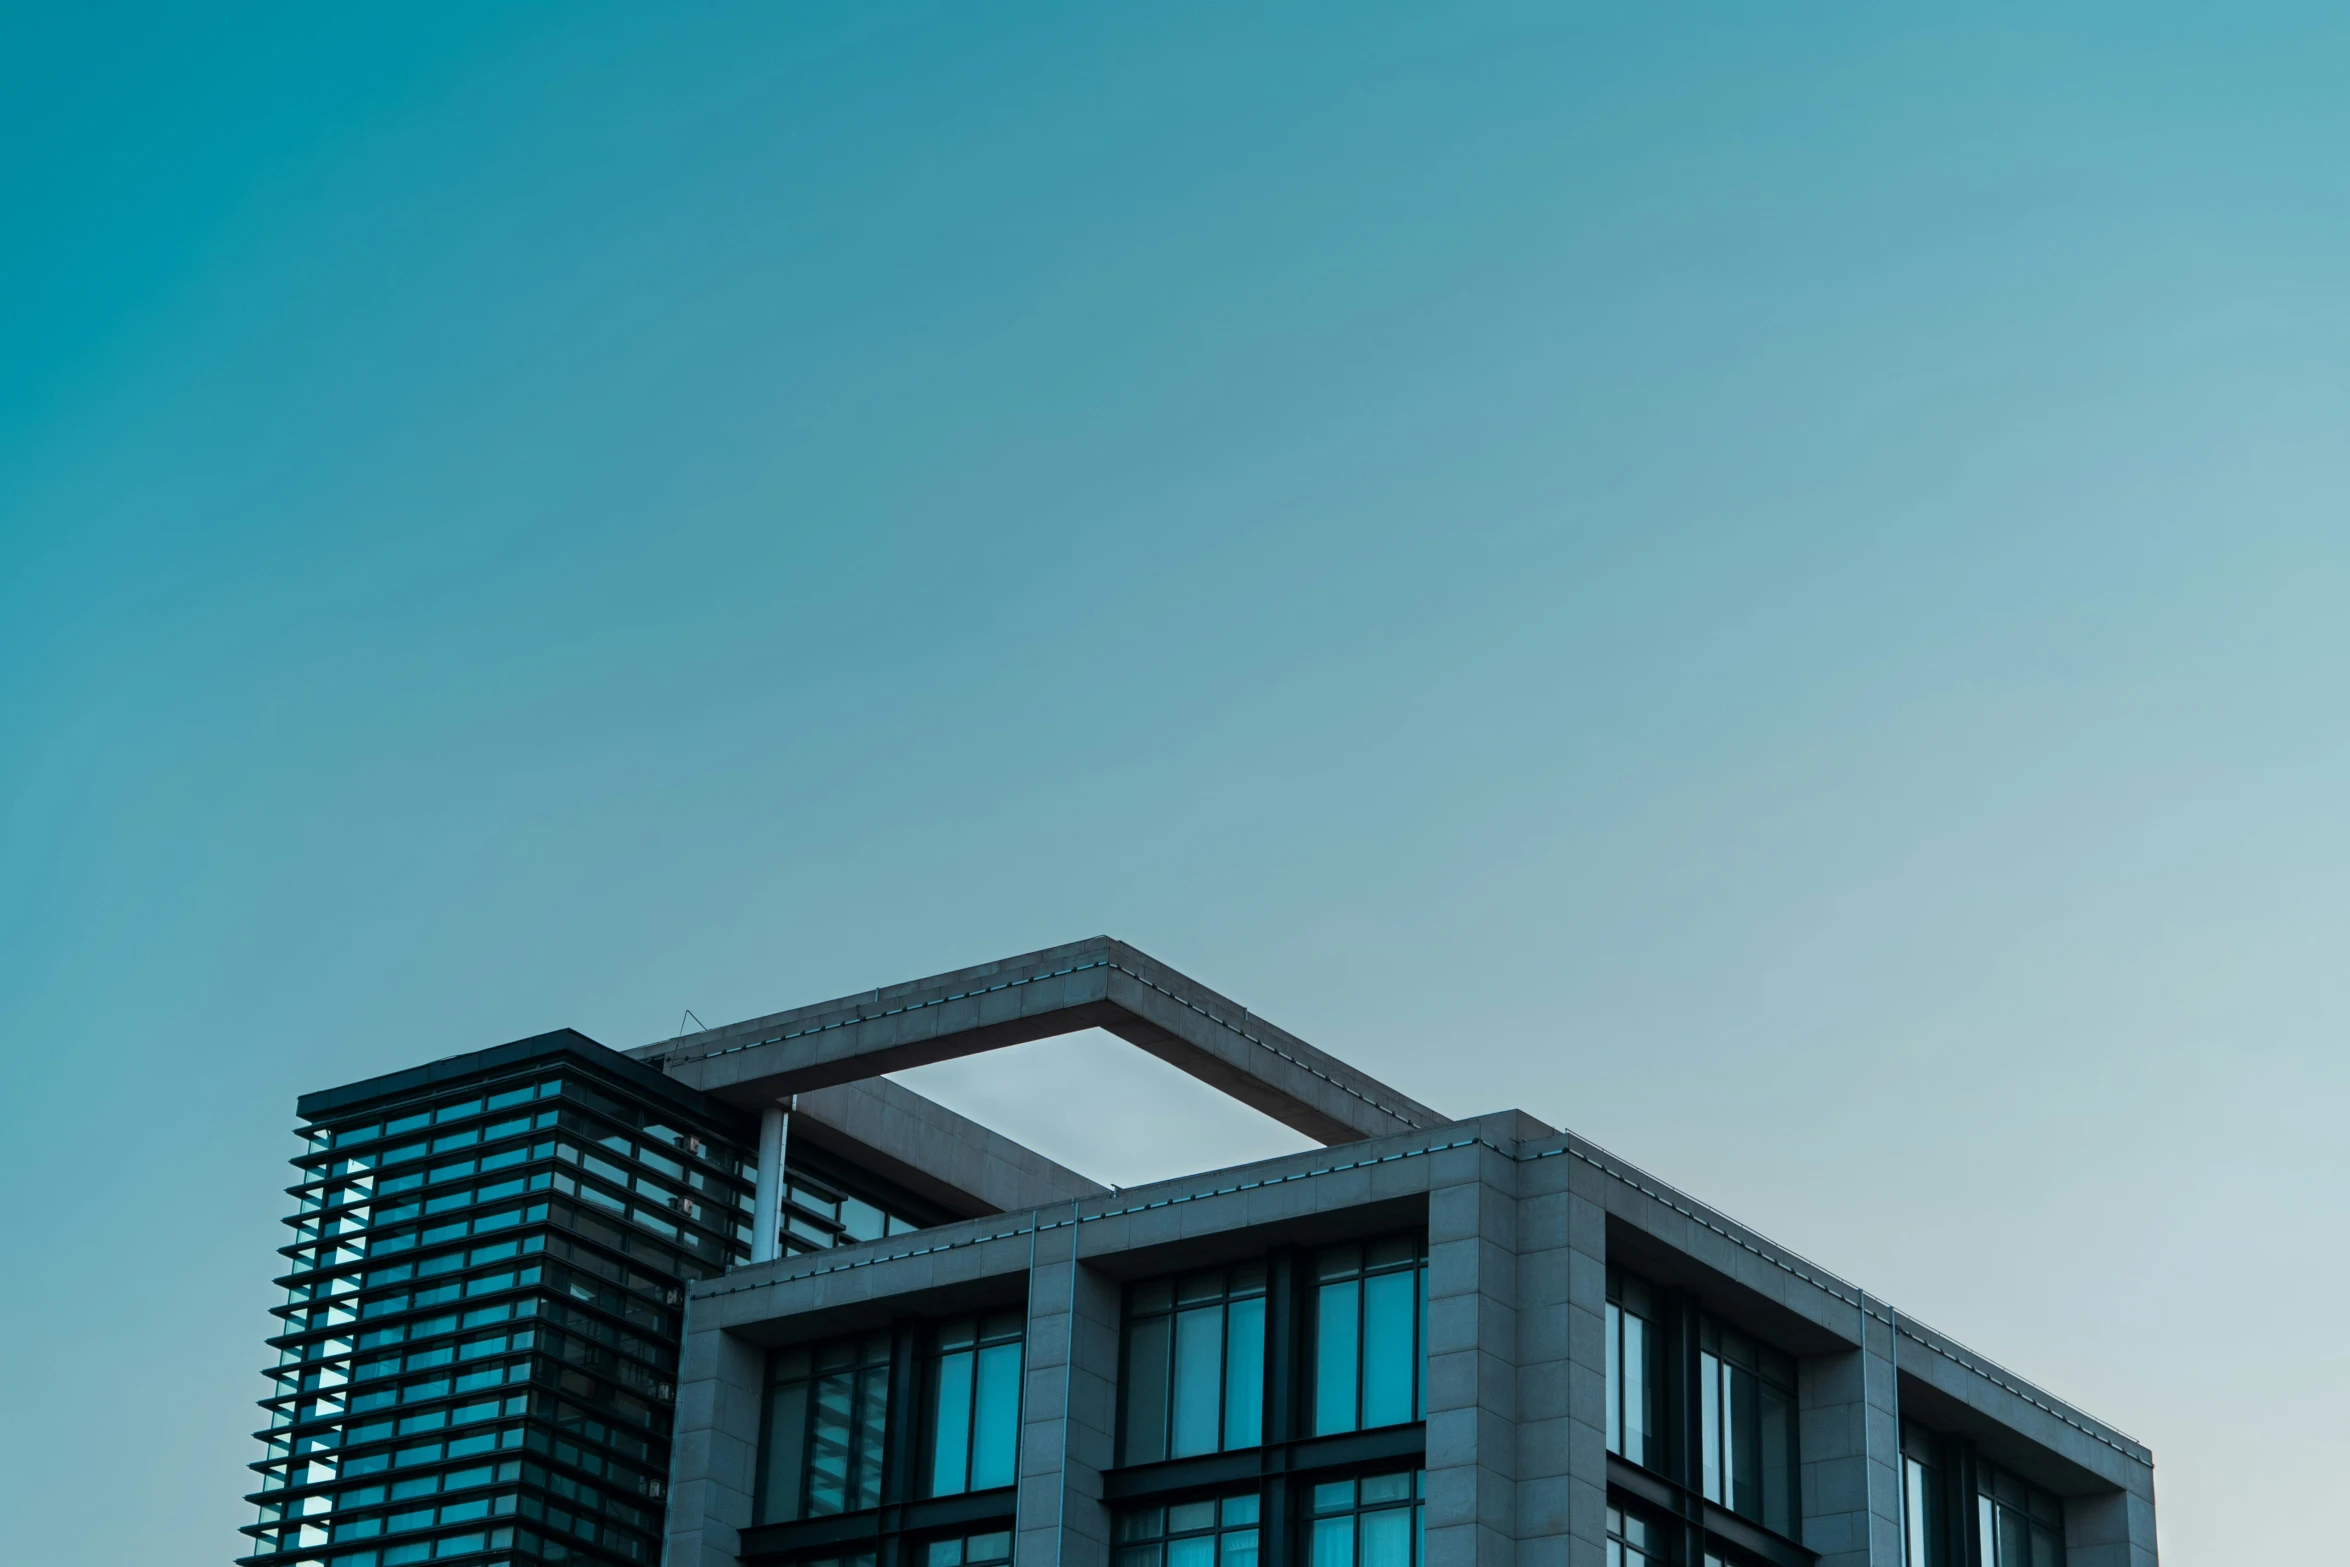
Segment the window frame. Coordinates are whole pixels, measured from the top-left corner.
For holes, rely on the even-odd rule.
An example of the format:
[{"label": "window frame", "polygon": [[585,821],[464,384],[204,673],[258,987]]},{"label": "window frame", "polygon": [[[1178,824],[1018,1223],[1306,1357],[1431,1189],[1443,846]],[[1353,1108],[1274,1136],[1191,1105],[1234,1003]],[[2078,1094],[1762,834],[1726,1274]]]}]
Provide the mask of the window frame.
[{"label": "window frame", "polygon": [[[1708,1312],[1697,1314],[1697,1432],[1699,1459],[1696,1490],[1707,1500],[1786,1538],[1797,1538],[1801,1532],[1799,1375],[1795,1357]],[[1732,1405],[1740,1376],[1754,1384],[1752,1425],[1759,1452],[1754,1461],[1758,1512],[1751,1512],[1739,1503],[1735,1466],[1744,1423]],[[1767,1466],[1772,1447],[1770,1400],[1775,1393],[1780,1401],[1777,1432],[1783,1447],[1781,1480],[1774,1486]],[[1772,1520],[1772,1503],[1783,1509],[1782,1521]]]},{"label": "window frame", "polygon": [[[1653,1563],[1655,1567],[1670,1567],[1674,1556],[1672,1535],[1675,1526],[1655,1517],[1645,1508],[1628,1506],[1610,1497],[1606,1505],[1605,1558],[1606,1567],[1641,1567],[1645,1563]],[[1632,1540],[1631,1531],[1636,1526],[1642,1530],[1655,1530],[1659,1537],[1654,1546]]]},{"label": "window frame", "polygon": [[[1301,1436],[1323,1437],[1396,1427],[1424,1421],[1426,1409],[1427,1353],[1428,1245],[1425,1231],[1387,1234],[1313,1249],[1299,1280],[1300,1313],[1305,1325],[1305,1347],[1300,1368]],[[1372,1285],[1399,1277],[1408,1279],[1406,1303],[1410,1314],[1410,1336],[1406,1359],[1408,1370],[1408,1412],[1400,1419],[1370,1420]],[[1325,1375],[1325,1354],[1330,1345],[1329,1327],[1342,1317],[1348,1318],[1352,1420],[1344,1425],[1325,1424],[1323,1398],[1331,1379]],[[1353,1286],[1351,1313],[1331,1310],[1332,1292]],[[1409,1251],[1374,1262],[1372,1253],[1401,1245]],[[1337,1259],[1349,1251],[1358,1259],[1348,1272]]]},{"label": "window frame", "polygon": [[[1744,1561],[1759,1550],[1768,1558],[1779,1542],[1802,1549],[1800,1358],[1706,1309],[1702,1298],[1685,1288],[1669,1288],[1613,1263],[1607,1269],[1603,1438],[1611,1466],[1610,1503],[1684,1520],[1692,1533],[1686,1542],[1675,1541],[1674,1560],[1703,1561],[1709,1552],[1727,1562]],[[1758,1441],[1751,1513],[1740,1508],[1735,1486],[1708,1482],[1706,1444],[1710,1437],[1718,1460],[1723,1433],[1718,1394],[1728,1372],[1758,1384],[1733,1395],[1731,1409],[1750,1406],[1758,1422],[1765,1412],[1764,1382],[1771,1396],[1770,1413],[1784,1437],[1784,1447]],[[1632,1387],[1627,1368],[1627,1322],[1635,1317],[1644,1324],[1641,1364],[1647,1383],[1650,1427],[1646,1456],[1637,1459],[1624,1451]],[[1766,1471],[1760,1461],[1766,1455],[1776,1460]],[[1765,1482],[1780,1488],[1761,1495]]]},{"label": "window frame", "polygon": [[[1608,1268],[1604,1327],[1606,1367],[1606,1450],[1628,1462],[1661,1473],[1668,1472],[1671,1446],[1665,1355],[1666,1326],[1653,1286],[1613,1265]],[[1640,1454],[1628,1452],[1632,1383],[1625,1371],[1631,1360],[1628,1323],[1640,1322],[1638,1357],[1640,1363],[1643,1428]]]},{"label": "window frame", "polygon": [[[919,1459],[910,1492],[924,1501],[1002,1489],[1017,1484],[1020,1425],[1026,1368],[1026,1310],[1014,1308],[970,1314],[931,1322],[925,1337],[920,1398]],[[991,1368],[1002,1366],[1006,1348],[1011,1349],[1009,1427],[1002,1457],[1009,1467],[1000,1482],[977,1484],[986,1393]],[[962,1394],[961,1483],[951,1488],[940,1488],[941,1439],[949,1387],[948,1363],[968,1355],[971,1369]],[[960,1332],[969,1323],[970,1339],[949,1343],[949,1336]]]},{"label": "window frame", "polygon": [[[1123,1292],[1120,1326],[1116,1447],[1119,1466],[1165,1462],[1262,1447],[1267,1441],[1266,1423],[1273,1374],[1281,1357],[1273,1341],[1270,1270],[1264,1258],[1133,1282]],[[1215,1442],[1210,1447],[1176,1451],[1183,1410],[1183,1318],[1215,1312]],[[1255,1321],[1255,1375],[1247,1390],[1253,1402],[1246,1424],[1235,1429],[1243,1371],[1233,1351],[1243,1341],[1242,1308],[1252,1308]],[[1155,1443],[1137,1450],[1138,1425],[1148,1418],[1149,1406],[1137,1401],[1147,1371],[1156,1395]],[[1162,1343],[1153,1351],[1141,1345],[1145,1329],[1163,1323]],[[1211,1277],[1217,1281],[1215,1294],[1184,1294]]]},{"label": "window frame", "polygon": [[1901,1445],[1901,1520],[1904,1567],[1949,1567],[1948,1462],[1943,1443],[1921,1425],[1904,1421]]},{"label": "window frame", "polygon": [[[1245,1487],[1216,1489],[1202,1494],[1130,1502],[1116,1507],[1112,1523],[1110,1557],[1112,1567],[1168,1567],[1177,1546],[1205,1542],[1208,1561],[1182,1567],[1251,1567],[1266,1560],[1268,1520],[1263,1487],[1253,1484]],[[1206,1522],[1179,1525],[1174,1516],[1178,1510],[1203,1506],[1210,1510]],[[1138,1527],[1138,1521],[1155,1515],[1155,1525]],[[1236,1543],[1245,1535],[1245,1551]]]},{"label": "window frame", "polygon": [[[1000,1529],[958,1529],[932,1534],[911,1542],[902,1556],[908,1567],[1008,1567],[1013,1557],[1015,1530],[1007,1527]],[[991,1543],[1001,1538],[1000,1550]],[[973,1554],[975,1546],[987,1554]]]},{"label": "window frame", "polygon": [[[890,1329],[784,1347],[770,1353],[763,1389],[753,1517],[760,1523],[796,1523],[866,1511],[882,1505],[888,1491],[897,1345]],[[811,1511],[818,1422],[822,1412],[817,1387],[833,1377],[846,1380],[849,1395],[845,1429],[849,1434],[840,1505],[822,1513]],[[778,1425],[784,1393],[793,1388],[804,1389],[798,1408],[793,1511],[787,1515],[777,1511]],[[846,1363],[829,1367],[823,1363],[827,1353],[846,1349]],[[780,1369],[797,1361],[804,1369],[787,1374]],[[869,1408],[877,1384],[880,1410]]]},{"label": "window frame", "polygon": [[[1974,1462],[1972,1531],[1974,1536],[1974,1567],[2043,1567],[2042,1542],[2047,1542],[2053,1560],[2044,1567],[2064,1567],[2066,1556],[2063,1499],[2007,1468],[1978,1456]],[[2002,1520],[2012,1517],[2023,1540],[2023,1560],[2007,1556],[2002,1549],[2010,1535]]]},{"label": "window frame", "polygon": [[[1364,1466],[1340,1475],[1300,1477],[1296,1497],[1296,1567],[1365,1567],[1363,1519],[1367,1516],[1383,1518],[1400,1512],[1406,1516],[1406,1567],[1423,1567],[1426,1560],[1425,1522],[1426,1508],[1425,1459],[1401,1470],[1387,1465]],[[1325,1559],[1323,1525],[1343,1518],[1349,1522],[1345,1562]],[[1404,1478],[1403,1495],[1365,1501],[1362,1494],[1365,1484]],[[1323,1494],[1341,1485],[1352,1487],[1351,1499],[1343,1505],[1322,1506]]]}]

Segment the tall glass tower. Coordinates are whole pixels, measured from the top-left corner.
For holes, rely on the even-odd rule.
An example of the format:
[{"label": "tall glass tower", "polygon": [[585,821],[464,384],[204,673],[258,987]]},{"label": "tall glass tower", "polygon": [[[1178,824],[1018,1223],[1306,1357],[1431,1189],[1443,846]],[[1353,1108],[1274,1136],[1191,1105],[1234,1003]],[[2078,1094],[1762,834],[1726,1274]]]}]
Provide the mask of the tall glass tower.
[{"label": "tall glass tower", "polygon": [[258,1477],[249,1567],[390,1567],[427,1561],[465,1567],[512,1563],[652,1564],[658,1561],[684,1287],[749,1256],[757,1120],[566,1029],[303,1097],[284,1289]]}]

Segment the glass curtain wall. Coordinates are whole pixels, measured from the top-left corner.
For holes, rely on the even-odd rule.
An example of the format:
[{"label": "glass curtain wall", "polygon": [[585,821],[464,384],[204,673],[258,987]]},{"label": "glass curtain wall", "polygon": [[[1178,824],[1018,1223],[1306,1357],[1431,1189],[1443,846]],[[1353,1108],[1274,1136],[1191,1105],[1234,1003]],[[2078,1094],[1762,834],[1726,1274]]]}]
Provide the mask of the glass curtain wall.
[{"label": "glass curtain wall", "polygon": [[1420,1418],[1424,1404],[1422,1343],[1426,1285],[1425,1243],[1408,1236],[1324,1249],[1315,1258],[1313,1434],[1322,1435],[1405,1423]]},{"label": "glass curtain wall", "polygon": [[996,1567],[1011,1561],[1011,1534],[1008,1529],[929,1540],[922,1548],[918,1560],[922,1567]]},{"label": "glass curtain wall", "polygon": [[1009,1486],[1015,1479],[1022,1355],[1023,1313],[1013,1310],[953,1320],[935,1328],[927,1372],[924,1495],[937,1497]]},{"label": "glass curtain wall", "polygon": [[611,1074],[564,1045],[536,1054],[503,1052],[473,1075],[399,1074],[306,1098],[286,1275],[257,1495],[251,1560],[284,1557],[286,1566],[363,1567],[458,1559],[469,1552],[538,1552],[555,1537],[579,1557],[650,1563],[659,1556],[680,1286],[746,1254],[751,1169],[720,1121],[680,1123],[681,1103],[628,1081],[629,1063],[614,1057]]},{"label": "glass curtain wall", "polygon": [[837,1162],[802,1137],[788,1140],[779,1214],[779,1243],[786,1252],[808,1252],[900,1235],[947,1221],[952,1215],[853,1166]]},{"label": "glass curtain wall", "polygon": [[1977,1462],[1977,1534],[1979,1567],[2064,1567],[2062,1504],[2055,1496],[1988,1462]]},{"label": "glass curtain wall", "polygon": [[1259,1446],[1263,1438],[1266,1275],[1262,1263],[1135,1285],[1128,1293],[1125,1335],[1125,1401],[1121,1462],[1132,1464]]},{"label": "glass curtain wall", "polygon": [[1418,1567],[1424,1559],[1422,1471],[1408,1470],[1312,1485],[1307,1541],[1307,1567]]},{"label": "glass curtain wall", "polygon": [[772,1359],[763,1448],[766,1455],[758,1514],[761,1522],[785,1522],[863,1510],[880,1504],[888,1414],[891,1347],[889,1334],[881,1333],[781,1351]]},{"label": "glass curtain wall", "polygon": [[1791,1358],[1708,1316],[1700,1322],[1699,1390],[1701,1450],[1701,1490],[1705,1497],[1782,1534],[1793,1535],[1796,1515],[1796,1404],[1794,1366]]},{"label": "glass curtain wall", "polygon": [[1610,1268],[1606,1311],[1607,1449],[1635,1464],[1662,1469],[1665,1447],[1657,1397],[1662,1386],[1662,1345],[1652,1293],[1645,1283]]},{"label": "glass curtain wall", "polygon": [[1606,1567],[1666,1567],[1670,1560],[1667,1532],[1639,1514],[1611,1506],[1607,1511]]},{"label": "glass curtain wall", "polygon": [[1905,1567],[1947,1567],[1947,1529],[1939,1445],[1931,1433],[1920,1427],[1905,1423],[1902,1442],[1902,1513]]},{"label": "glass curtain wall", "polygon": [[1792,1357],[1698,1310],[1694,1301],[1611,1266],[1608,1273],[1604,1342],[1606,1385],[1605,1440],[1607,1451],[1790,1539],[1796,1537],[1800,1520],[1796,1363]]},{"label": "glass curtain wall", "polygon": [[1115,1567],[1255,1567],[1259,1559],[1259,1497],[1251,1491],[1221,1497],[1126,1509],[1117,1517]]}]

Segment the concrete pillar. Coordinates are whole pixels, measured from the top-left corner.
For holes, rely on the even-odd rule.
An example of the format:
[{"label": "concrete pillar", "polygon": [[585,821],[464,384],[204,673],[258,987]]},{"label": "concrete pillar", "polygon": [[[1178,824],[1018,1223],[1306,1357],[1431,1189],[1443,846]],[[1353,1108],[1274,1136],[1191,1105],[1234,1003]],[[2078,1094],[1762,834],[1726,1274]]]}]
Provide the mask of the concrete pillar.
[{"label": "concrete pillar", "polygon": [[688,1326],[681,1355],[671,1461],[663,1567],[737,1567],[741,1532],[752,1525],[765,1364],[761,1351],[717,1327]]},{"label": "concrete pillar", "polygon": [[2065,1500],[2066,1559],[2070,1567],[2158,1567],[2152,1470],[2143,1470],[2143,1484],[2130,1489]]},{"label": "concrete pillar", "polygon": [[1513,1567],[1518,1506],[1516,1460],[1518,1304],[1516,1166],[1510,1155],[1480,1144],[1436,1153],[1429,1195],[1429,1269],[1427,1318],[1426,1533],[1428,1567]]},{"label": "concrete pillar", "polygon": [[[1021,1422],[1015,1562],[1021,1567],[1107,1567],[1111,1547],[1110,1511],[1103,1499],[1102,1474],[1113,1466],[1120,1302],[1119,1285],[1076,1260],[1077,1226],[1065,1223],[1038,1234],[1030,1271]],[[1058,1212],[1064,1218],[1074,1211],[1065,1204]]]},{"label": "concrete pillar", "polygon": [[1599,1173],[1570,1156],[1533,1157],[1536,1147],[1522,1147],[1519,1166],[1518,1301],[1517,1555],[1519,1567],[1602,1567],[1605,1557],[1605,1213],[1596,1192]]},{"label": "concrete pillar", "polygon": [[1799,1367],[1802,1539],[1819,1556],[1819,1567],[1903,1567],[1903,1545],[1900,1524],[1899,1439],[1891,1328],[1875,1307],[1866,1314],[1854,1308],[1861,1349],[1804,1358]]},{"label": "concrete pillar", "polygon": [[750,1261],[754,1264],[773,1260],[780,1252],[780,1207],[784,1187],[783,1173],[788,1134],[789,1113],[781,1102],[765,1107],[761,1119],[753,1230]]}]

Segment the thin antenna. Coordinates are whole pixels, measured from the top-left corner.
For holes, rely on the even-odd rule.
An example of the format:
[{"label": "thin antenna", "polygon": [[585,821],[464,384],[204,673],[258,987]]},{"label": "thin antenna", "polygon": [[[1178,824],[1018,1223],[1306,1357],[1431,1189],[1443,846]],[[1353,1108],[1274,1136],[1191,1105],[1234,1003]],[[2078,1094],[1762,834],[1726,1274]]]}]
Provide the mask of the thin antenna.
[{"label": "thin antenna", "polygon": [[696,1025],[698,1031],[707,1031],[707,1027],[689,1007],[683,1011],[678,1032],[672,1037],[682,1037],[685,1031],[685,1021],[690,1018]]}]

